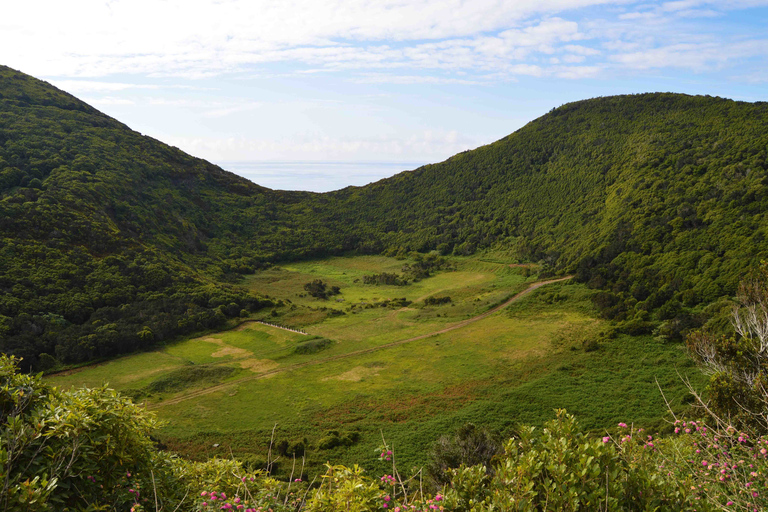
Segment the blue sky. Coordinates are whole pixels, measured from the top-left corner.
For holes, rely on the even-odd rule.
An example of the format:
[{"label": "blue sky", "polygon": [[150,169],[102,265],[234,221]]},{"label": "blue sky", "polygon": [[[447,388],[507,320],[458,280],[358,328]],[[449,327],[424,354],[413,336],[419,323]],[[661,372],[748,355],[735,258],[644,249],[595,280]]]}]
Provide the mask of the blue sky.
[{"label": "blue sky", "polygon": [[[327,190],[370,181],[497,140],[562,103],[597,96],[654,91],[715,95],[746,101],[768,101],[768,0],[638,2],[589,0],[299,0],[265,1],[132,0],[47,2],[31,1],[4,5],[0,28],[0,62],[53,83],[140,131],[274,188]],[[293,169],[283,162],[306,162]],[[350,162],[365,162],[356,172]],[[236,162],[258,162],[250,167]]]}]

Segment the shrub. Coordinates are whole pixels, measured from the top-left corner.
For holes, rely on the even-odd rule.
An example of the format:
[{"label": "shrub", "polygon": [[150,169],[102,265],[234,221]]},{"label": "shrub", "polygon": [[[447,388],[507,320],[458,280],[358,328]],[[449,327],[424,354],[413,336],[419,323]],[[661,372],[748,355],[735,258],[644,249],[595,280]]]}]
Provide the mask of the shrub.
[{"label": "shrub", "polygon": [[239,462],[216,459],[200,463],[182,460],[157,450],[149,434],[158,425],[154,416],[108,388],[61,391],[44,384],[39,376],[18,374],[18,359],[0,354],[0,476],[0,510],[132,510],[155,509],[188,511],[203,509],[201,502],[191,498],[213,490],[235,497],[241,496],[275,511],[294,510],[296,505],[289,500],[277,501],[279,483],[260,472],[245,472]]},{"label": "shrub", "polygon": [[450,471],[463,465],[470,466],[479,464],[492,471],[491,460],[501,449],[501,443],[497,436],[486,429],[477,427],[471,422],[461,427],[453,436],[441,436],[432,448],[426,470],[428,476],[434,485],[439,488],[450,482]]},{"label": "shrub", "polygon": [[328,289],[327,285],[322,280],[316,279],[308,283],[306,283],[303,288],[313,297],[326,300],[330,296],[340,294],[340,288],[337,286],[333,286]]},{"label": "shrub", "polygon": [[686,338],[686,344],[697,363],[712,375],[709,386],[712,412],[721,418],[730,418],[739,428],[748,426],[768,433],[768,394],[766,386],[768,382],[768,262],[764,264],[740,284],[735,305],[732,310],[731,321],[736,335],[718,335],[709,328],[690,332]]},{"label": "shrub", "polygon": [[633,433],[615,443],[611,437],[591,438],[580,431],[574,417],[558,410],[556,419],[549,422],[539,431],[531,427],[522,427],[519,437],[508,440],[491,475],[482,465],[460,467],[454,470],[445,497],[445,508],[459,512],[500,510],[515,511],[555,510],[560,511],[629,510],[687,510],[687,496],[676,482],[663,478],[653,445],[633,439]]},{"label": "shrub", "polygon": [[[112,508],[126,509],[156,488],[151,481],[169,481],[172,467],[163,463],[166,458],[155,450],[148,433],[157,425],[154,417],[110,389],[102,388],[61,392],[44,384],[38,376],[18,375],[18,360],[2,355],[0,361],[0,464],[4,477],[0,492],[0,506],[3,510],[23,508],[34,503],[36,510],[59,510],[65,507],[86,508],[109,504]],[[157,491],[159,501],[173,501],[175,486],[164,486]]]},{"label": "shrub", "polygon": [[333,345],[334,341],[326,338],[320,338],[318,339],[313,339],[297,344],[293,351],[296,354],[313,354],[325,350],[329,348]]}]

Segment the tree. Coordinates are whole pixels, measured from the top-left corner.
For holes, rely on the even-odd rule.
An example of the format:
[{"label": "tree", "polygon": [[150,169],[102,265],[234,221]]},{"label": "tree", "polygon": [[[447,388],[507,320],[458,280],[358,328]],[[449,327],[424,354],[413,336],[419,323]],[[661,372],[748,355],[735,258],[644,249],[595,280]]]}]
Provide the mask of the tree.
[{"label": "tree", "polygon": [[460,428],[451,436],[444,435],[435,443],[430,454],[430,460],[427,467],[427,473],[437,488],[450,483],[451,479],[450,471],[463,465],[467,466],[484,465],[487,471],[492,471],[491,459],[502,450],[502,445],[497,435],[484,428],[478,427],[471,423],[467,423]]},{"label": "tree", "polygon": [[329,290],[326,284],[322,280],[316,279],[311,282],[304,285],[304,290],[308,292],[311,296],[322,299],[326,299],[330,296],[339,294],[341,289],[337,286],[332,286]]},{"label": "tree", "polygon": [[730,319],[735,334],[728,335],[716,335],[705,330],[697,330],[687,336],[686,343],[694,358],[711,377],[709,385],[709,407],[716,416],[732,423],[756,427],[763,431],[768,431],[768,263],[763,262],[760,267],[740,283]]}]

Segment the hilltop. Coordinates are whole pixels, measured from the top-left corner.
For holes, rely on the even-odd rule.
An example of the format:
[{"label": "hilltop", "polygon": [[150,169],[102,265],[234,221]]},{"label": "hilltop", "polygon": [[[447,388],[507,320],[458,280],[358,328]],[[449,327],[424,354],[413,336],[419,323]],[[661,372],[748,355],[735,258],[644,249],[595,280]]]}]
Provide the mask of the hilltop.
[{"label": "hilltop", "polygon": [[53,364],[86,361],[147,347],[174,336],[223,326],[229,318],[281,304],[236,285],[239,279],[274,262],[353,252],[398,255],[412,251],[468,254],[491,248],[509,250],[520,260],[543,263],[546,275],[575,271],[579,280],[604,291],[594,299],[605,317],[623,321],[628,331],[649,331],[663,321],[661,332],[673,338],[703,321],[705,308],[732,294],[744,271],[768,256],[765,212],[768,208],[768,104],[665,93],[599,98],[563,105],[495,143],[368,185],[322,194],[269,190],[139,133],[52,86],[6,67],[0,71],[0,351],[24,356],[26,368],[43,369]]}]

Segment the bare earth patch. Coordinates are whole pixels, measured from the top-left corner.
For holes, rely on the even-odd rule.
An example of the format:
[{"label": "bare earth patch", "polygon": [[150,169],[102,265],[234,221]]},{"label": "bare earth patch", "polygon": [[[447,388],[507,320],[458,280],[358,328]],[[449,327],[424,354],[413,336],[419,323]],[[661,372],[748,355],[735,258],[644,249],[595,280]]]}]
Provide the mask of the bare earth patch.
[{"label": "bare earth patch", "polygon": [[204,341],[213,343],[223,348],[211,354],[211,356],[216,358],[228,356],[244,356],[252,355],[252,352],[244,349],[230,346],[226,344],[223,340],[211,337],[203,338],[203,342]]},{"label": "bare earth patch", "polygon": [[253,358],[244,360],[238,362],[243,369],[248,369],[255,373],[261,373],[266,372],[275,368],[279,366],[279,364],[272,360],[266,359],[259,359]]},{"label": "bare earth patch", "polygon": [[127,383],[143,379],[152,375],[172,369],[177,367],[174,365],[167,365],[136,373],[132,373],[122,378],[113,379],[117,382]]},{"label": "bare earth patch", "polygon": [[252,321],[246,321],[239,325],[232,330],[237,331],[242,331],[248,329],[252,329],[252,327],[258,322]]},{"label": "bare earth patch", "polygon": [[332,380],[336,380],[352,382],[360,382],[363,378],[371,376],[377,376],[379,372],[379,368],[372,367],[368,368],[360,366],[357,366],[348,371],[336,376],[328,377],[322,379],[323,381]]}]

